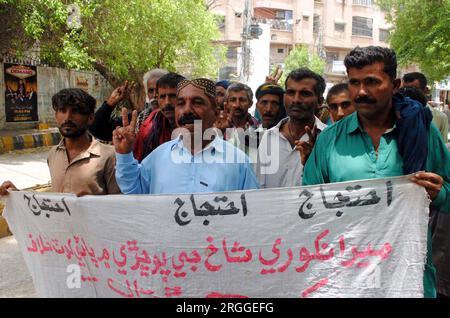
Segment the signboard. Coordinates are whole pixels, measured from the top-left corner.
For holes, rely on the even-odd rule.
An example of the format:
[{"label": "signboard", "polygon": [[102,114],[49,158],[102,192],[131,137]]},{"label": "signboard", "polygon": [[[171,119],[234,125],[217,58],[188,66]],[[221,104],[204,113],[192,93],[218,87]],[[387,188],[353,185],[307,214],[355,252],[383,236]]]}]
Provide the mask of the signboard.
[{"label": "signboard", "polygon": [[12,64],[4,63],[5,93],[5,106],[6,122],[31,122],[38,121],[38,114],[37,83],[37,72],[35,66],[31,66],[16,64]]}]

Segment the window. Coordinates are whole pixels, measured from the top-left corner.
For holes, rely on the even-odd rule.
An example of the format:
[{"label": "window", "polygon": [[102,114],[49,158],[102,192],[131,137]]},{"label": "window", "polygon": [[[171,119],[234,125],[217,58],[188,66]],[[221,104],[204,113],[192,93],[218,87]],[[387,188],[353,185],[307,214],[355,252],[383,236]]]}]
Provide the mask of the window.
[{"label": "window", "polygon": [[389,35],[389,30],[381,29],[379,31],[379,41],[382,42],[387,42],[387,39]]},{"label": "window", "polygon": [[362,17],[353,17],[352,20],[352,35],[373,37],[373,19]]},{"label": "window", "polygon": [[359,5],[368,6],[372,6],[373,4],[373,0],[353,0],[353,5]]},{"label": "window", "polygon": [[345,23],[336,23],[335,21],[335,31],[340,32],[345,32]]},{"label": "window", "polygon": [[316,35],[319,33],[320,23],[320,15],[315,14],[313,20],[313,34]]},{"label": "window", "polygon": [[237,57],[237,48],[235,47],[228,47],[227,53],[226,56],[228,59],[236,59]]},{"label": "window", "polygon": [[277,53],[282,54],[284,53],[284,49],[282,48],[278,48],[277,51]]}]

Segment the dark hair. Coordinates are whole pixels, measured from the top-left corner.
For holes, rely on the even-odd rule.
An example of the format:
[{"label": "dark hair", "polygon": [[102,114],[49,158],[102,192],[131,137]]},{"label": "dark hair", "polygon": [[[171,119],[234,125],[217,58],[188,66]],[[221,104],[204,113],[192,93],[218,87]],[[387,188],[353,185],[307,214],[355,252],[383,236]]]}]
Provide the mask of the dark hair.
[{"label": "dark hair", "polygon": [[377,46],[360,47],[358,46],[351,51],[345,58],[344,63],[347,69],[347,73],[350,68],[356,68],[361,69],[366,66],[371,65],[375,63],[380,62],[384,63],[383,71],[387,74],[394,80],[397,76],[397,61],[395,52],[391,49],[383,47]]},{"label": "dark hair", "polygon": [[425,91],[427,84],[427,79],[424,74],[423,74],[419,72],[412,72],[404,75],[402,79],[403,79],[403,82],[408,83],[410,83],[416,80],[418,80],[420,85],[420,89],[423,91]]},{"label": "dark hair", "polygon": [[156,83],[156,89],[160,88],[177,88],[177,86],[181,81],[185,79],[186,78],[181,75],[176,73],[170,72],[169,72],[158,79]]},{"label": "dark hair", "polygon": [[80,113],[87,115],[93,114],[95,110],[96,103],[96,99],[81,89],[75,88],[61,89],[59,92],[52,96],[52,106],[55,111],[60,107],[68,107],[78,106],[80,109]]},{"label": "dark hair", "polygon": [[342,92],[348,92],[349,90],[348,84],[346,83],[340,83],[335,85],[330,88],[327,94],[326,101],[328,103],[331,96],[340,94]]},{"label": "dark hair", "polygon": [[304,79],[312,78],[312,79],[316,80],[316,85],[314,86],[314,90],[315,94],[319,97],[322,97],[326,86],[324,78],[320,75],[314,72],[307,68],[299,68],[290,72],[285,81],[285,89],[287,89],[287,83],[290,78],[294,81],[300,81]]},{"label": "dark hair", "polygon": [[415,100],[419,102],[425,107],[427,104],[427,99],[425,95],[420,90],[415,87],[403,87],[399,89],[399,93],[406,97],[408,97]]}]

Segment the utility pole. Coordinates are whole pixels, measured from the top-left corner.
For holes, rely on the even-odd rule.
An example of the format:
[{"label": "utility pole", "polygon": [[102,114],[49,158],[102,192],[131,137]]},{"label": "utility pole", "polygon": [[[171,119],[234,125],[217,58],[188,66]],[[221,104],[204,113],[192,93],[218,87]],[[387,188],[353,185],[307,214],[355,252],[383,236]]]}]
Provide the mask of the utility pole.
[{"label": "utility pole", "polygon": [[244,14],[243,21],[243,33],[241,34],[242,40],[242,50],[241,55],[242,55],[240,75],[240,80],[243,82],[247,82],[249,77],[250,69],[250,39],[252,38],[250,32],[251,21],[250,4],[250,0],[245,0],[245,6],[243,14]]}]

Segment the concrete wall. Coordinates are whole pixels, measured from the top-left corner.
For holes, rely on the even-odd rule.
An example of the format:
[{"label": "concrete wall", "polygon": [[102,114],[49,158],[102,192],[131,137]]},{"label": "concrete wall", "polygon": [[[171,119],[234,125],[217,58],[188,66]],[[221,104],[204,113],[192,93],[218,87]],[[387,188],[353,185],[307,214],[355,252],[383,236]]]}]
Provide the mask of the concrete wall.
[{"label": "concrete wall", "polygon": [[5,93],[4,70],[4,64],[0,63],[0,129],[11,130],[36,128],[37,124],[42,123],[49,124],[50,126],[54,125],[54,113],[51,104],[51,99],[53,95],[63,88],[81,88],[93,96],[97,101],[97,108],[107,98],[112,90],[112,88],[102,76],[98,72],[90,71],[78,71],[49,67],[37,67],[37,83],[38,105],[38,113],[39,119],[37,122],[17,123],[5,122]]}]

